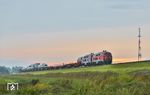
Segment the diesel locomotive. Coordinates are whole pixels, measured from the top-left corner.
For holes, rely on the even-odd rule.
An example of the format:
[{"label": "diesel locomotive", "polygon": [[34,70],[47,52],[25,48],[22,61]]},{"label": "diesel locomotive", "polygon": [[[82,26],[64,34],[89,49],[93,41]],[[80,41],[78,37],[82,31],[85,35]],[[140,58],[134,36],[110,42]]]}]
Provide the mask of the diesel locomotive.
[{"label": "diesel locomotive", "polygon": [[109,52],[105,50],[101,51],[103,52],[94,53],[96,54],[93,53],[86,55],[82,57],[79,57],[77,61],[78,64],[85,65],[99,64],[111,64],[112,62],[112,54]]}]

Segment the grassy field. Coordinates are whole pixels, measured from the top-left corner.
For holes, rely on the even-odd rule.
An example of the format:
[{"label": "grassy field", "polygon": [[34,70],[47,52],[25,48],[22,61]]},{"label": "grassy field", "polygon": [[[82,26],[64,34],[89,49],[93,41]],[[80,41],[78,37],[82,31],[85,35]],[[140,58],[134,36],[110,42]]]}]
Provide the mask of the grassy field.
[{"label": "grassy field", "polygon": [[[0,76],[0,95],[150,95],[150,62],[141,62],[139,63],[122,64],[116,65],[107,65],[92,67],[76,68],[72,69],[54,70],[50,71],[30,72],[21,74],[13,75],[6,75]],[[19,84],[19,90],[17,91],[7,91],[6,88],[6,83],[8,82],[18,82]]]}]

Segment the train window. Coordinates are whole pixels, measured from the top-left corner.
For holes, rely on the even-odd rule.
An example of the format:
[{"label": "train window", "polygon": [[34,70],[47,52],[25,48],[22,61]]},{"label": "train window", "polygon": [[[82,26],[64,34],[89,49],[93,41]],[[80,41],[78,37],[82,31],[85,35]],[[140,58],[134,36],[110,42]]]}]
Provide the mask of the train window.
[{"label": "train window", "polygon": [[87,56],[86,56],[83,58],[87,58]]},{"label": "train window", "polygon": [[100,54],[96,54],[96,56],[100,56]]}]

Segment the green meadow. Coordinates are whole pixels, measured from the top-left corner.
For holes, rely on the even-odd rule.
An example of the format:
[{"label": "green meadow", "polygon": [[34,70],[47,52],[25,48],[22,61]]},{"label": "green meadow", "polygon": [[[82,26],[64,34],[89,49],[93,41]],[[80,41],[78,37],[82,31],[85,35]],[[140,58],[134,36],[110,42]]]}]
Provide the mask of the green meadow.
[{"label": "green meadow", "polygon": [[[88,67],[73,68],[67,69],[51,70],[47,71],[43,71],[29,72],[13,75],[1,75],[0,78],[0,95],[150,95],[150,62],[137,62],[135,63],[122,64],[114,65],[107,65]],[[6,83],[8,82],[18,82],[19,84],[19,90],[17,91],[7,91],[6,88]]]}]

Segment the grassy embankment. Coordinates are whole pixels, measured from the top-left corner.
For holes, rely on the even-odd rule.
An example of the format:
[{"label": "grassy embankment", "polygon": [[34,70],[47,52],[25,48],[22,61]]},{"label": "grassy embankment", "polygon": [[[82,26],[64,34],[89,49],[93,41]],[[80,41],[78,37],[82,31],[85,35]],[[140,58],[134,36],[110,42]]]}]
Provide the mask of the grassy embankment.
[{"label": "grassy embankment", "polygon": [[[124,64],[114,65],[107,65],[94,67],[76,68],[72,69],[54,70],[50,71],[30,72],[26,73],[17,75],[1,76],[0,79],[0,95],[150,95],[150,62],[141,62],[139,63]],[[8,82],[18,82],[19,84],[19,90],[17,91],[11,92],[6,90],[6,83]]]},{"label": "grassy embankment", "polygon": [[82,72],[91,71],[89,72],[93,71],[91,72],[98,71],[103,72],[110,71],[120,73],[125,73],[137,70],[141,70],[145,69],[143,70],[147,69],[150,70],[150,61],[148,62],[142,62],[138,63],[138,62],[133,63],[121,64],[108,65],[104,65],[89,67],[87,67],[73,68],[67,69],[51,70],[45,71],[41,71],[27,72],[24,74],[32,74],[36,75],[40,74],[55,73],[63,73],[78,72]]}]

